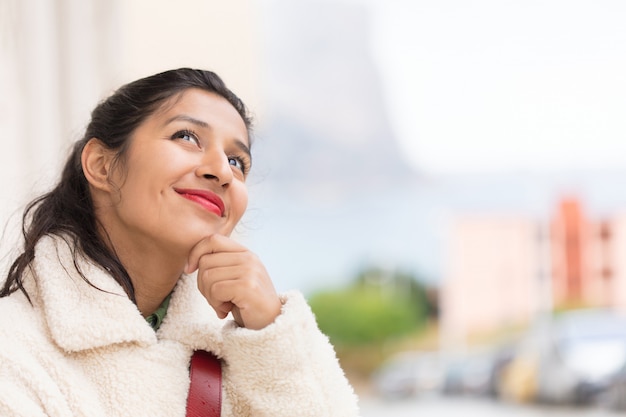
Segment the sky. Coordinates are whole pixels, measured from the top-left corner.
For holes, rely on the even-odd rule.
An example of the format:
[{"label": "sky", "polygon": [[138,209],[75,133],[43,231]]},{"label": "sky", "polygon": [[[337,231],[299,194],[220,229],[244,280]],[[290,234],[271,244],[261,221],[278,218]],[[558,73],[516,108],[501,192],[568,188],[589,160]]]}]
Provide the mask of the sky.
[{"label": "sky", "polygon": [[[371,11],[371,51],[377,63],[392,128],[414,168],[433,182],[400,195],[389,189],[389,201],[399,205],[410,197],[416,200],[396,215],[397,225],[381,221],[371,226],[377,242],[365,249],[330,235],[361,237],[362,225],[373,221],[359,210],[371,204],[359,201],[319,219],[290,205],[252,221],[248,235],[260,237],[258,245],[268,264],[287,285],[292,285],[293,270],[302,270],[302,279],[331,271],[336,275],[350,273],[361,259],[381,258],[384,264],[395,253],[418,260],[428,273],[431,260],[437,260],[434,226],[444,211],[440,199],[465,209],[471,199],[473,206],[536,207],[544,196],[534,181],[508,180],[509,173],[615,169],[623,171],[626,140],[626,1],[608,0],[314,0],[322,10],[329,1],[362,4]],[[187,0],[182,7],[147,8],[148,0],[141,0],[123,9],[123,19],[116,19],[124,47],[119,54],[128,79],[167,66],[191,65],[216,69],[256,112],[260,121],[265,118],[259,66],[262,36],[254,36],[256,15],[246,2],[222,3],[220,13],[215,13],[214,2]],[[590,203],[605,208],[626,185],[595,181],[589,174],[588,188],[600,192]],[[312,256],[327,252],[329,257],[304,270],[302,258],[286,256],[280,248],[295,247],[292,235],[301,226],[301,247]],[[467,176],[470,181],[440,190],[435,178],[439,175]],[[496,174],[493,186],[485,185],[483,177],[474,180],[468,173]],[[170,31],[170,21],[185,21],[186,30]],[[220,37],[203,35],[202,29],[218,26]],[[626,208],[626,192],[622,192],[620,203]],[[434,239],[410,240],[425,235]],[[253,206],[252,215],[264,209]]]},{"label": "sky", "polygon": [[[337,212],[319,217],[289,205],[289,198],[259,223],[259,230],[250,231],[252,241],[281,287],[301,276],[304,290],[331,284],[338,277],[346,277],[367,262],[411,268],[427,280],[438,281],[445,273],[445,239],[448,220],[458,213],[525,213],[531,216],[544,216],[560,194],[581,194],[590,210],[603,215],[624,207],[626,196],[619,172],[624,172],[626,145],[626,5],[616,1],[506,0],[341,0],[366,6],[371,14],[371,50],[379,70],[392,130],[422,181],[413,188],[387,189],[379,199],[393,206],[394,211],[366,212],[373,202],[357,200]],[[278,248],[298,248],[287,256],[264,242],[274,242]],[[329,0],[316,0],[322,9]]]},{"label": "sky", "polygon": [[623,167],[626,148],[626,2],[598,0],[522,0],[448,0],[426,1],[391,0],[384,1],[352,0],[367,5],[372,11],[372,47],[381,72],[394,129],[410,160],[419,170],[434,174],[477,172],[594,170]]}]

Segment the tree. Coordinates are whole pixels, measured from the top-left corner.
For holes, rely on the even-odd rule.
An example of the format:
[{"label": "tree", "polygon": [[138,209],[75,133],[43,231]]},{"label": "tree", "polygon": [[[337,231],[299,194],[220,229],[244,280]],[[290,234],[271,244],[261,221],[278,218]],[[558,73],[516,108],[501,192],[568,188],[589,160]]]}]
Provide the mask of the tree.
[{"label": "tree", "polygon": [[327,334],[335,345],[350,346],[379,343],[389,338],[404,335],[416,330],[426,322],[430,309],[430,305],[425,289],[410,274],[400,273],[387,273],[379,269],[370,268],[357,275],[353,284],[346,288],[335,291],[318,292],[311,297],[309,301],[322,331]]}]

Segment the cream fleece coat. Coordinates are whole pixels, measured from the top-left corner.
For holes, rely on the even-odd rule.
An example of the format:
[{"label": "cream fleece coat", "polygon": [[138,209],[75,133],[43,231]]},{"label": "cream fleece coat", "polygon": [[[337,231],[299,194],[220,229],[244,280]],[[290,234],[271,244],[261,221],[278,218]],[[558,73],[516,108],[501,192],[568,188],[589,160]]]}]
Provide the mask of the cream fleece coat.
[{"label": "cream fleece coat", "polygon": [[223,360],[222,417],[303,416],[330,417],[357,416],[357,400],[339,365],[332,347],[317,327],[314,317],[303,297],[296,292],[282,296],[283,306],[281,314],[274,323],[259,331],[237,327],[231,320],[220,320],[197,289],[195,276],[183,276],[175,288],[166,317],[156,334],[117,283],[102,269],[83,259],[79,263],[84,273],[101,291],[90,286],[78,274],[73,264],[70,247],[62,239],[46,237],[38,244],[33,268],[38,279],[28,274],[24,282],[32,301],[32,306],[21,291],[0,299],[0,416],[48,417],[81,416],[98,417],[127,416],[185,416],[187,395],[190,381],[188,368],[193,349],[204,349],[213,352]]}]

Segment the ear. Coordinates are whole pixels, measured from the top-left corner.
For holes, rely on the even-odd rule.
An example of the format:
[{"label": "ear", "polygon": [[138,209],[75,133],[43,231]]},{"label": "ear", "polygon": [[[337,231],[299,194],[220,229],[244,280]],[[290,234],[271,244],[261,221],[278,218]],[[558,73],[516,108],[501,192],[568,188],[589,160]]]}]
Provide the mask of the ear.
[{"label": "ear", "polygon": [[84,147],[81,156],[82,169],[87,180],[91,186],[99,190],[110,192],[112,188],[109,179],[111,172],[111,166],[115,153],[109,149],[97,138],[91,138]]}]

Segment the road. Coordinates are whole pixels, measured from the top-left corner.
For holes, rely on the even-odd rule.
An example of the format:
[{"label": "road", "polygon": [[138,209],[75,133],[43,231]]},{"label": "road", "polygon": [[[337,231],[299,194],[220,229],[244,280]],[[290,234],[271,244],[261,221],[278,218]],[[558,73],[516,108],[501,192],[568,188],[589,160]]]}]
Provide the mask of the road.
[{"label": "road", "polygon": [[482,399],[462,398],[448,398],[434,395],[395,402],[384,401],[372,398],[361,398],[361,417],[417,417],[421,416],[434,417],[538,417],[548,416],[553,417],[612,417],[625,415],[597,408],[580,408],[546,407],[524,406]]}]

